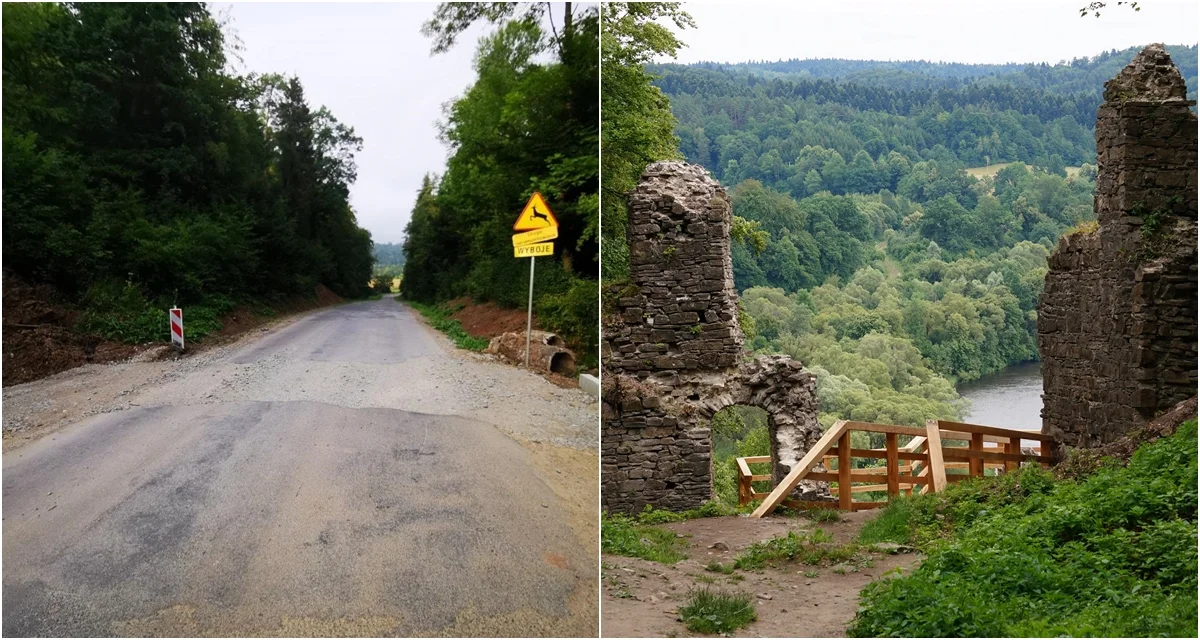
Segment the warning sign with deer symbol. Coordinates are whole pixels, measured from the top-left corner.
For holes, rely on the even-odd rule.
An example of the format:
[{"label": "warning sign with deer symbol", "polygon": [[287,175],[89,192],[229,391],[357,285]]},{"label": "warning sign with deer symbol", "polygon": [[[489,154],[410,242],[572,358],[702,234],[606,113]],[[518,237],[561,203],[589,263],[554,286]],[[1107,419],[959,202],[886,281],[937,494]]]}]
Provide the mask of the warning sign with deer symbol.
[{"label": "warning sign with deer symbol", "polygon": [[513,231],[530,231],[553,227],[557,229],[558,223],[540,193],[534,192],[513,227]]}]

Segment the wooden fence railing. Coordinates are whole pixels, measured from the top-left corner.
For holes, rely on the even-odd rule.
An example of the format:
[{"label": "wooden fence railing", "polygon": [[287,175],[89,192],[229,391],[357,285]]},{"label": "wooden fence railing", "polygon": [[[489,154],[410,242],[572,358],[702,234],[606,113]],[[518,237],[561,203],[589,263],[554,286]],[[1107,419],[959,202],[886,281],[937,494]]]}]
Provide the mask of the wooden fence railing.
[{"label": "wooden fence railing", "polygon": [[[741,505],[760,498],[764,500],[752,515],[761,518],[781,504],[793,507],[835,507],[847,511],[878,508],[887,502],[854,500],[854,494],[885,492],[889,498],[903,493],[943,491],[947,483],[984,475],[989,468],[1001,472],[1011,471],[1028,461],[1047,465],[1052,463],[1053,439],[1040,433],[947,421],[929,420],[924,428],[846,421],[836,422],[777,486],[770,493],[756,492],[752,483],[772,480],[772,474],[752,474],[749,464],[770,463],[769,456],[738,458],[738,492]],[[805,502],[785,499],[802,479],[832,482],[830,492],[838,498],[837,502]],[[850,436],[853,431],[885,434],[885,447],[881,449],[853,448]],[[852,467],[855,458],[887,461],[883,466]],[[1035,440],[1042,443],[1031,452],[1022,452],[1021,440]],[[901,436],[912,437],[904,446],[898,444]],[[813,471],[819,462],[829,471]],[[966,446],[951,444],[965,441]]]}]

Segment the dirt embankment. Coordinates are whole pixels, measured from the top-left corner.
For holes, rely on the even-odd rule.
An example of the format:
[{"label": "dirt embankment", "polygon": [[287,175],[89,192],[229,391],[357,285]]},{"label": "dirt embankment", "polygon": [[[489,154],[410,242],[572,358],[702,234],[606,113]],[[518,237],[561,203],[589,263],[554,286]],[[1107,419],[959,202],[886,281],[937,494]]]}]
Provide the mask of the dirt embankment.
[{"label": "dirt embankment", "polygon": [[32,285],[6,270],[3,274],[3,387],[35,380],[88,363],[102,363],[126,359],[137,353],[139,347],[106,340],[76,331],[74,326],[78,319],[78,312],[72,309],[53,287],[46,285]]},{"label": "dirt embankment", "polygon": [[[165,343],[126,344],[79,331],[76,326],[81,313],[50,285],[29,283],[6,270],[3,275],[3,386],[7,387],[37,380],[87,364],[101,364],[134,359],[155,359],[162,356]],[[225,343],[276,318],[345,302],[342,298],[322,285],[318,285],[313,297],[292,299],[276,306],[273,313],[261,314],[243,304],[221,317],[222,328],[217,334],[189,344],[191,354],[213,346]],[[167,321],[164,311],[164,326]]]},{"label": "dirt embankment", "polygon": [[[478,303],[467,297],[462,297],[446,303],[448,309],[458,309],[451,317],[459,322],[465,331],[472,336],[489,339],[507,332],[525,331],[527,324],[527,314],[524,310],[502,308],[491,302]],[[539,328],[537,314],[533,314],[533,328]]]},{"label": "dirt embankment", "polygon": [[701,518],[662,526],[687,541],[687,558],[671,566],[641,559],[605,554],[602,558],[602,637],[681,637],[702,635],[690,632],[679,619],[679,610],[687,601],[690,592],[704,588],[728,592],[740,592],[753,595],[757,621],[734,632],[734,637],[843,637],[857,610],[859,592],[868,584],[889,571],[910,571],[922,559],[918,553],[883,554],[864,550],[847,562],[814,566],[784,561],[757,571],[736,571],[729,575],[704,569],[712,560],[730,566],[740,552],[754,543],[786,535],[789,531],[810,532],[818,527],[833,537],[833,544],[854,543],[863,524],[878,515],[874,510],[843,514],[840,523],[815,523],[802,518],[773,517],[760,519],[745,517]]}]

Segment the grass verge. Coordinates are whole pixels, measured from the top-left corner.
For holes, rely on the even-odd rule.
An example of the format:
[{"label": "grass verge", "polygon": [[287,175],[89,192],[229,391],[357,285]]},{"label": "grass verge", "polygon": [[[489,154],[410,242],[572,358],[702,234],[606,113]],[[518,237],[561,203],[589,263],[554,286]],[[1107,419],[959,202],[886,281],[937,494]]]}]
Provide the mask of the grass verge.
[{"label": "grass verge", "polygon": [[450,337],[459,348],[478,352],[483,350],[489,345],[489,340],[472,336],[463,329],[459,321],[450,317],[452,312],[443,307],[409,300],[401,302],[409,305],[427,319],[432,327]]},{"label": "grass verge", "polygon": [[1197,451],[1196,420],[1181,425],[1175,434],[1139,447],[1126,466],[1113,461],[1081,480],[1056,480],[1049,472],[1033,466],[1000,477],[969,480],[951,485],[944,493],[898,500],[880,514],[881,524],[863,530],[863,537],[896,542],[914,542],[925,550],[928,558],[911,575],[872,583],[862,592],[859,612],[847,631],[852,636],[1050,637],[1055,636],[1195,637],[1197,633]]},{"label": "grass verge", "polygon": [[757,615],[750,595],[742,593],[730,593],[702,588],[691,593],[686,604],[680,610],[680,618],[689,630],[697,633],[726,635],[757,620]]},{"label": "grass verge", "polygon": [[623,514],[610,514],[606,513],[602,514],[601,527],[602,552],[617,555],[635,557],[666,564],[673,564],[686,558],[686,541],[676,537],[676,533],[651,525],[641,523]]}]

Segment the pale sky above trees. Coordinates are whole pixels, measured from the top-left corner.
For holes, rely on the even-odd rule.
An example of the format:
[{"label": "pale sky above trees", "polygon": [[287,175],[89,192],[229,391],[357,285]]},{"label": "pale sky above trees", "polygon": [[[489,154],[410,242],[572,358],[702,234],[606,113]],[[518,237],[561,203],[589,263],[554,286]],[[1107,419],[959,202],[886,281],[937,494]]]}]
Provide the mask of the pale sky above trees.
[{"label": "pale sky above trees", "polygon": [[[474,25],[448,53],[430,56],[431,41],[419,33],[420,25],[432,15],[435,4],[281,3],[214,4],[214,11],[231,19],[230,26],[242,43],[240,72],[298,74],[311,105],[324,105],[365,140],[351,197],[360,224],[371,231],[376,242],[400,242],[423,174],[442,171],[448,150],[436,137],[442,104],[462,94],[475,78],[471,63],[478,38],[491,29],[486,25]],[[1178,44],[1196,43],[1198,15],[1195,2],[1143,1],[1140,13],[1113,5],[1099,18],[1078,16],[1084,0],[989,2],[891,2],[840,0],[833,2],[686,3],[699,28],[683,32],[679,62],[831,57],[862,59],[926,59],[963,62],[1056,61],[1156,41]]]},{"label": "pale sky above trees", "polygon": [[691,2],[685,7],[697,21],[697,28],[683,33],[682,38],[688,46],[681,51],[676,62],[772,60],[795,58],[835,58],[887,60],[923,60],[972,63],[1053,62],[1154,42],[1173,44],[1197,44],[1200,14],[1194,1],[1154,0],[1138,3],[1142,10],[1135,12],[1111,1],[1100,17],[1080,17],[1079,9],[1088,3],[1083,0],[911,0],[884,2],[877,0],[839,0],[814,2]]}]

